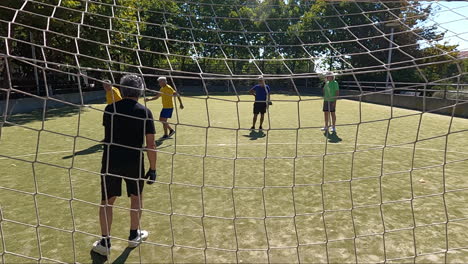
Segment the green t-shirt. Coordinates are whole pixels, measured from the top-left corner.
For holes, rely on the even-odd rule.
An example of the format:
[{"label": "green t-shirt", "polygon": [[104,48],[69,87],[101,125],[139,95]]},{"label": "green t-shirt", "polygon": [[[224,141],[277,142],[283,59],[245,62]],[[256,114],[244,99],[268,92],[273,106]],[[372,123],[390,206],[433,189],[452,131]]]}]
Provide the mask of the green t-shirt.
[{"label": "green t-shirt", "polygon": [[335,80],[331,81],[327,81],[324,86],[324,101],[332,102],[336,101],[336,99],[335,97],[338,90],[339,92],[339,86],[337,81]]}]

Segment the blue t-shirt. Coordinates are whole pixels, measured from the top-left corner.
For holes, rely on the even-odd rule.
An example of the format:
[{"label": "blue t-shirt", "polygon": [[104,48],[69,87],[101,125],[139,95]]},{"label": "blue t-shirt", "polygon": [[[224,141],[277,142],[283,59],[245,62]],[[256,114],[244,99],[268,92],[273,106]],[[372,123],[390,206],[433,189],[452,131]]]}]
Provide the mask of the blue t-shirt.
[{"label": "blue t-shirt", "polygon": [[263,102],[267,101],[267,96],[270,92],[270,87],[267,85],[265,85],[265,87],[259,85],[255,85],[253,88],[255,91],[256,97],[255,95],[255,100],[258,102]]}]

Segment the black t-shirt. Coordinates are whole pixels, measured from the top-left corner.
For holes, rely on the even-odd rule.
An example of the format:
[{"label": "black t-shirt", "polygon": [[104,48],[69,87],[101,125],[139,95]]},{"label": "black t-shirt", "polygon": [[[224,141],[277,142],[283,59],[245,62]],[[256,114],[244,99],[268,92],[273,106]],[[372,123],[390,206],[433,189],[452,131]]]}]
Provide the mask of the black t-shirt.
[{"label": "black t-shirt", "polygon": [[131,99],[123,99],[123,100],[107,106],[103,117],[103,125],[105,128],[105,137],[104,142],[111,143],[109,149],[105,148],[103,155],[102,164],[104,168],[107,163],[107,155],[109,155],[109,172],[114,168],[138,168],[143,165],[144,158],[142,148],[144,143],[146,134],[155,134],[155,129],[152,112],[144,106],[136,101]]}]

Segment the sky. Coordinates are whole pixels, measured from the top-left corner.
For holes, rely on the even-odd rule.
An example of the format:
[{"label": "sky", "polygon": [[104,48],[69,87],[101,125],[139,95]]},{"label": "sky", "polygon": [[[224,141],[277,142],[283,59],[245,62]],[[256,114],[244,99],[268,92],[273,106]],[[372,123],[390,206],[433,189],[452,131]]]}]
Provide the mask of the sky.
[{"label": "sky", "polygon": [[458,49],[468,51],[468,1],[441,1],[435,2],[434,0],[433,5],[440,7],[440,10],[436,11],[431,18],[440,26],[438,26],[439,30],[444,31],[449,30],[446,34],[446,41],[450,44],[457,44],[459,45]]}]

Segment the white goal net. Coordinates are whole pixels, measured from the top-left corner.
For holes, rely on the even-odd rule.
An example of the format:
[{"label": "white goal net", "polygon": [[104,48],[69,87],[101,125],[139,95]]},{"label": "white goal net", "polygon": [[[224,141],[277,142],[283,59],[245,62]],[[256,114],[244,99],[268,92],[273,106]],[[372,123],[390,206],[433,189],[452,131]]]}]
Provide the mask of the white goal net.
[{"label": "white goal net", "polygon": [[[193,0],[1,0],[0,5],[0,258],[3,263],[45,262],[84,263],[105,261],[114,262],[262,262],[342,263],[349,262],[468,262],[468,183],[466,179],[468,168],[468,30],[468,2],[457,1]],[[158,78],[164,76],[180,95],[185,107],[181,109],[177,100],[170,123],[177,133],[169,139],[157,141],[157,182],[145,187],[141,228],[149,231],[149,238],[136,249],[127,249],[129,201],[125,196],[116,201],[111,235],[112,253],[108,259],[90,253],[93,242],[101,237],[99,223],[101,159],[103,148],[104,82],[108,80],[117,86],[121,77],[128,74],[139,75],[144,82],[144,98],[159,94]],[[336,104],[337,123],[334,131],[324,132],[323,95],[326,76],[333,73],[338,83],[339,95]],[[254,98],[248,91],[259,82],[259,76],[270,86],[272,105],[267,107],[262,129],[251,129]],[[162,123],[157,120],[162,102],[139,100],[154,113],[157,137],[163,135]]]}]

